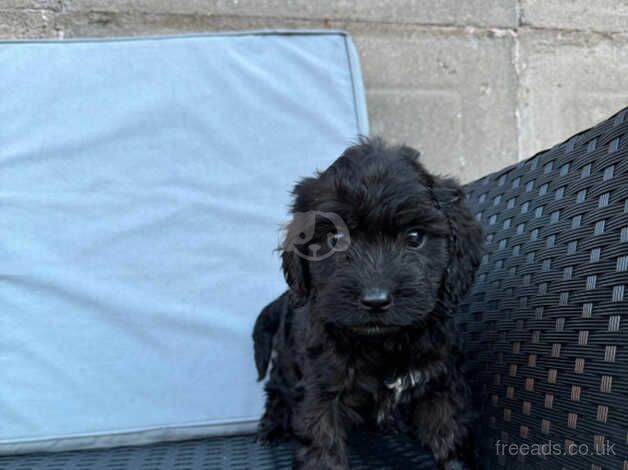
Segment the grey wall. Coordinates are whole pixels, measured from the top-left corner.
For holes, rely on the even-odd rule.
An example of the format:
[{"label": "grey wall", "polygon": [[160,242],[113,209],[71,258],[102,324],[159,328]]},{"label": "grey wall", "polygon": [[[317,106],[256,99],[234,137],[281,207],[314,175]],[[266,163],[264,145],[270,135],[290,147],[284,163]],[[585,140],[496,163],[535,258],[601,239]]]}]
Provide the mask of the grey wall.
[{"label": "grey wall", "polygon": [[339,28],[351,32],[361,55],[368,98],[372,133],[419,147],[430,169],[460,176],[465,182],[544,149],[628,105],[628,0],[365,0],[359,1],[331,0],[0,0],[0,38],[56,38],[122,36],[256,28]]}]

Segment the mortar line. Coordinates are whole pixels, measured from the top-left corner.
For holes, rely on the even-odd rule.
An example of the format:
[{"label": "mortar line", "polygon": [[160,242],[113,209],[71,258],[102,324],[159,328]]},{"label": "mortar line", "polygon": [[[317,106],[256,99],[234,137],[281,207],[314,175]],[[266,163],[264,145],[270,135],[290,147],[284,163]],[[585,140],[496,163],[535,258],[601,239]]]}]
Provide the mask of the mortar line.
[{"label": "mortar line", "polygon": [[[140,17],[144,16],[165,17],[187,17],[240,20],[266,20],[278,23],[293,21],[308,24],[314,23],[318,26],[339,23],[347,27],[354,25],[371,25],[394,26],[402,28],[408,28],[407,33],[412,28],[420,28],[430,31],[447,32],[452,31],[475,35],[488,34],[495,34],[499,35],[515,33],[521,29],[543,32],[555,33],[586,34],[602,37],[613,40],[617,37],[622,38],[628,38],[628,34],[621,31],[604,31],[585,29],[536,26],[523,21],[521,1],[517,0],[516,6],[517,16],[517,23],[514,27],[504,26],[481,25],[474,23],[461,24],[451,23],[407,22],[361,19],[322,17],[311,18],[296,16],[275,17],[264,15],[254,15],[248,14],[242,15],[216,14],[201,12],[191,13],[163,12],[154,12],[138,10],[119,11],[104,9],[91,9],[71,11],[67,9],[67,0],[62,0],[62,14],[83,16],[91,14],[101,14],[113,16],[121,16],[128,15]],[[335,25],[334,27],[329,29],[339,29]]]},{"label": "mortar line", "polygon": [[522,64],[520,63],[521,59],[520,41],[518,33],[519,29],[522,27],[523,15],[523,8],[521,0],[517,0],[515,4],[517,23],[517,31],[513,36],[512,54],[511,58],[513,65],[515,77],[515,110],[514,108],[517,139],[517,160],[521,161],[523,157],[522,126],[522,102],[521,97],[522,91],[521,68]]}]

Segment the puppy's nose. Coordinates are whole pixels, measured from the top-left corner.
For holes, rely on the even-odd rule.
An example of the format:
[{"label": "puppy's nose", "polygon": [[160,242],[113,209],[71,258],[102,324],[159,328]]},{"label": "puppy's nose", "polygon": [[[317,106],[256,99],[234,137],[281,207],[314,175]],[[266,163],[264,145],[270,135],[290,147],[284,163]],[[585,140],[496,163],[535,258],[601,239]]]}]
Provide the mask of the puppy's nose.
[{"label": "puppy's nose", "polygon": [[389,291],[385,289],[379,288],[375,288],[364,291],[360,299],[362,304],[366,307],[371,310],[384,310],[388,309],[392,301],[392,297]]}]

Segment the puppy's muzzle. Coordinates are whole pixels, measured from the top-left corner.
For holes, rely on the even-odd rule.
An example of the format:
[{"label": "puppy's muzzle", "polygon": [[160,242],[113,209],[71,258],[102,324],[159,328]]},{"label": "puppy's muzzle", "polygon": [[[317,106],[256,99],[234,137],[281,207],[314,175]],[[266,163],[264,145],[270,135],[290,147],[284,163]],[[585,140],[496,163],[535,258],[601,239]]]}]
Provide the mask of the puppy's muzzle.
[{"label": "puppy's muzzle", "polygon": [[372,288],[364,291],[361,296],[360,301],[362,305],[372,313],[381,312],[388,310],[392,303],[392,296],[389,290],[382,288]]}]

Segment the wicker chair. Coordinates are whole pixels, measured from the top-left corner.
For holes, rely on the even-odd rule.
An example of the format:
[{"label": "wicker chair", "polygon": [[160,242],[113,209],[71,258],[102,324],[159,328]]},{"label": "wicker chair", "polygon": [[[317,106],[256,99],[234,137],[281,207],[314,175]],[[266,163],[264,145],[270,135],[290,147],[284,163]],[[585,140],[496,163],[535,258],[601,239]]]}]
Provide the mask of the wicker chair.
[{"label": "wicker chair", "polygon": [[[624,292],[628,285],[628,108],[605,121],[536,156],[468,185],[468,203],[485,228],[487,249],[472,293],[460,314],[460,323],[471,360],[472,384],[481,414],[484,455],[506,467],[599,470],[628,468],[628,378],[628,292]],[[520,444],[543,444],[551,442],[555,447],[534,452],[552,455],[536,456]],[[498,444],[514,444],[512,452]]]},{"label": "wicker chair", "polygon": [[[546,151],[467,186],[467,202],[486,229],[486,251],[473,291],[457,316],[469,355],[469,375],[479,416],[476,434],[485,468],[527,468],[601,470],[628,469],[628,377],[628,320],[628,151],[628,107],[606,121]],[[0,458],[1,470],[50,469],[290,469],[290,445],[267,449],[259,448],[251,435],[137,447]],[[429,454],[407,437],[358,434],[352,438],[352,469],[426,469],[435,467]]]}]

